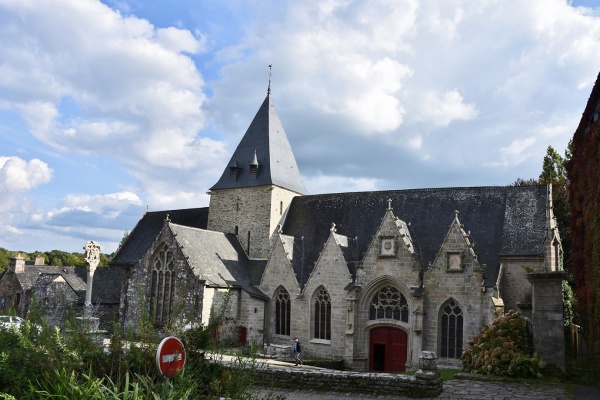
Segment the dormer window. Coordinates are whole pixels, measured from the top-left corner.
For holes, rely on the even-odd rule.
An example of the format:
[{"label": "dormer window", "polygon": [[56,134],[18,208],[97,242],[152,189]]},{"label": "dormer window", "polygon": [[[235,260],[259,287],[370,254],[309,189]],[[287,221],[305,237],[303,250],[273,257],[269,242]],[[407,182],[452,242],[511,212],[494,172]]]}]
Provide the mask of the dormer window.
[{"label": "dormer window", "polygon": [[234,159],[230,165],[229,167],[230,173],[230,177],[237,177],[239,169],[240,169],[236,159]]},{"label": "dormer window", "polygon": [[251,176],[252,175],[256,175],[258,171],[259,164],[257,158],[256,151],[255,149],[253,160],[250,162],[249,167]]}]

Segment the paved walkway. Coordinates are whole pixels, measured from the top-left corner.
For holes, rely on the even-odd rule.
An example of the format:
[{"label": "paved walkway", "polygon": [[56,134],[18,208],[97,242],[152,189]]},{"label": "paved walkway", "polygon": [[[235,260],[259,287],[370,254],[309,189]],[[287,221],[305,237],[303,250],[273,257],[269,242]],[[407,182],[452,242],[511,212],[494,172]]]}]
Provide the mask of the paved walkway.
[{"label": "paved walkway", "polygon": [[[600,387],[576,387],[572,388],[564,384],[540,383],[512,383],[459,379],[453,379],[443,383],[444,391],[434,399],[445,400],[600,400]],[[355,400],[415,400],[404,396],[384,396],[354,393],[346,393],[326,392],[307,390],[295,390],[275,389],[270,391],[274,395],[279,395],[287,400],[338,400],[342,399]],[[294,367],[292,363],[275,360],[264,360],[268,364],[285,368],[299,368],[322,369],[305,365],[300,367]],[[222,361],[227,361],[228,356],[221,356]],[[265,390],[260,393],[267,394],[269,391]]]},{"label": "paved walkway", "polygon": [[[435,398],[441,400],[564,400],[575,399],[567,388],[561,385],[536,385],[517,383],[505,383],[459,380],[455,379],[444,383],[444,392]],[[404,396],[385,396],[351,393],[340,393],[296,390],[290,391],[279,390],[272,390],[273,394],[280,395],[287,400],[337,400],[341,399],[356,400],[415,400]]]}]

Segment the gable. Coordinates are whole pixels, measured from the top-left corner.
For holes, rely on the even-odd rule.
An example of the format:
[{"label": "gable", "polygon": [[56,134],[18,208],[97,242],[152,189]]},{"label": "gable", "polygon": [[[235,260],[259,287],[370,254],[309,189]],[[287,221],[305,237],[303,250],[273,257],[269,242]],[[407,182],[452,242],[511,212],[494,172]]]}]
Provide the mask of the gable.
[{"label": "gable", "polygon": [[208,214],[209,208],[199,208],[175,210],[169,210],[154,212],[146,212],[136,225],[127,238],[124,244],[118,249],[116,254],[110,262],[110,266],[132,266],[140,260],[160,232],[168,215],[170,221],[176,224],[195,228],[206,229],[208,220]]},{"label": "gable", "polygon": [[[242,289],[254,297],[264,298],[266,296],[251,284],[251,279],[255,280],[262,265],[250,262],[235,235],[205,230],[169,223],[169,227],[189,265],[198,278],[205,281],[206,286],[225,288],[229,286]],[[254,272],[251,274],[251,267]]]}]

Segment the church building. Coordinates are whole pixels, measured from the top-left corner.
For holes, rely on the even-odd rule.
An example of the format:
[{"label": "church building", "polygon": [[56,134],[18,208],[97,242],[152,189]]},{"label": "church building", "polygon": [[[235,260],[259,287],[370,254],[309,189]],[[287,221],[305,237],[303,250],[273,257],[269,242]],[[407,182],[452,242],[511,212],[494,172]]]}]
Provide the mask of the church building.
[{"label": "church building", "polygon": [[121,295],[120,321],[125,329],[133,329],[146,317],[158,327],[174,324],[207,324],[212,315],[223,314],[221,335],[241,344],[256,343],[266,347],[291,346],[294,336],[300,339],[306,355],[342,361],[353,370],[394,372],[417,366],[422,350],[434,351],[444,364],[457,364],[468,341],[497,316],[513,308],[527,315],[531,312],[531,285],[526,278],[527,272],[561,271],[561,243],[552,209],[552,186],[458,187],[308,195],[289,142],[269,92],[217,182],[210,189],[210,207],[146,212],[113,258],[111,265],[129,267],[130,272]]}]

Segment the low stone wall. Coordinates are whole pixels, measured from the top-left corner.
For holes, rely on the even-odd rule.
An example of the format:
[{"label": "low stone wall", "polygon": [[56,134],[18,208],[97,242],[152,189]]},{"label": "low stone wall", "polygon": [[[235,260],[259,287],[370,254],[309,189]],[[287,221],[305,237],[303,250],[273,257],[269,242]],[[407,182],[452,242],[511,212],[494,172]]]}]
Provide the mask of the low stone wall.
[{"label": "low stone wall", "polygon": [[309,390],[328,392],[361,393],[376,395],[386,395],[416,397],[435,397],[443,391],[443,383],[437,368],[435,352],[422,352],[419,362],[420,369],[412,376],[398,374],[342,371],[301,367],[274,365],[267,363],[253,364],[245,366],[236,365],[240,368],[253,368],[256,375],[258,385],[262,382],[270,387]]},{"label": "low stone wall", "polygon": [[256,373],[263,377],[260,381],[267,382],[274,387],[283,388],[310,390],[329,392],[362,393],[377,395],[390,395],[414,397],[434,397],[442,393],[442,379],[437,371],[430,371],[418,370],[414,376],[384,373],[368,373],[305,369],[301,367],[297,368],[282,368],[267,365]]}]

